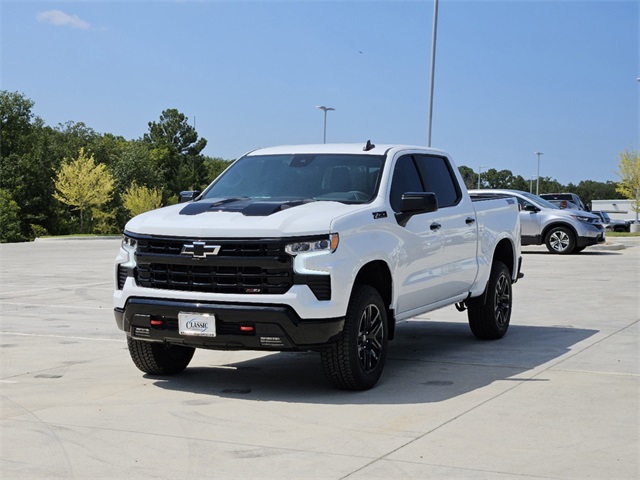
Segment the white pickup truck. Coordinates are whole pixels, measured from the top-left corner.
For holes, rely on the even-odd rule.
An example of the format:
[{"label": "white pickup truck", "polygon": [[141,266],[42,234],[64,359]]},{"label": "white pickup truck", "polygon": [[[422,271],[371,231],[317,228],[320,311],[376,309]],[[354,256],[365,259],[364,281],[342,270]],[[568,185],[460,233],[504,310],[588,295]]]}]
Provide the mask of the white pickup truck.
[{"label": "white pickup truck", "polygon": [[512,305],[512,284],[518,280],[520,268],[520,228],[517,202],[509,197],[471,201],[456,166],[445,152],[422,147],[366,144],[284,146],[255,150],[238,159],[203,192],[181,192],[182,203],[139,215],[128,222],[115,263],[115,316],[118,327],[126,333],[129,351],[136,366],[147,374],[164,375],[179,373],[187,367],[196,348],[289,351],[320,351],[324,372],[332,384],[341,389],[364,390],[378,383],[397,322],[449,305],[467,311],[472,333],[480,339],[500,339],[509,327]]}]

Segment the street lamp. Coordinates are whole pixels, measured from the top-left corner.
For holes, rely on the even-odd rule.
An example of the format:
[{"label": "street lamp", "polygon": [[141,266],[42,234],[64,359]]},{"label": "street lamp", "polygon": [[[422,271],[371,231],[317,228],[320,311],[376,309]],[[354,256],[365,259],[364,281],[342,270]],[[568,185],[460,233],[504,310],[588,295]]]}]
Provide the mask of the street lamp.
[{"label": "street lamp", "polygon": [[536,195],[539,195],[539,188],[540,170],[540,156],[544,154],[541,152],[535,152],[533,153],[537,155],[537,171],[536,190]]},{"label": "street lamp", "polygon": [[326,143],[326,131],[327,115],[327,111],[334,111],[335,109],[331,107],[321,106],[317,106],[316,108],[323,110],[324,114],[324,126],[323,133],[324,131],[323,138],[323,143],[327,144]]},{"label": "street lamp", "polygon": [[489,167],[485,165],[481,165],[479,166],[478,177],[478,187],[476,188],[480,189],[481,176],[481,172],[482,168],[487,168]]},{"label": "street lamp", "polygon": [[533,179],[537,178],[535,177],[537,176],[531,176],[530,179],[530,193],[532,193],[532,183]]},{"label": "street lamp", "polygon": [[438,14],[438,0],[434,0],[433,24],[432,35],[431,65],[430,68],[430,85],[429,102],[428,121],[427,142],[427,146],[431,147],[432,118],[433,114],[433,103],[434,83],[436,52],[437,26]]}]

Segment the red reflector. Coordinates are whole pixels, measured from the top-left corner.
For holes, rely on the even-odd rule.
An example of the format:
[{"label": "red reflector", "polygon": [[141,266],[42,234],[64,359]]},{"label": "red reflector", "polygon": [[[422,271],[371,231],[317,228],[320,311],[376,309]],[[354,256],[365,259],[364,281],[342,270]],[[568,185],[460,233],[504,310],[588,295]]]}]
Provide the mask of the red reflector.
[{"label": "red reflector", "polygon": [[150,322],[151,326],[160,326],[164,325],[164,321],[162,320],[155,320],[151,319]]},{"label": "red reflector", "polygon": [[250,332],[255,330],[254,326],[250,326],[242,325],[240,327],[240,331],[246,332]]}]

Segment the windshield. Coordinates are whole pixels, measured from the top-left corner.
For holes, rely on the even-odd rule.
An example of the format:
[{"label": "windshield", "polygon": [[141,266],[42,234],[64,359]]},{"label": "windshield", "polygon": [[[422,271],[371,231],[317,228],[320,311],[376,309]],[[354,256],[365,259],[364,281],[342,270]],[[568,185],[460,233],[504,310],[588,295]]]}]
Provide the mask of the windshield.
[{"label": "windshield", "polygon": [[551,203],[540,197],[530,193],[525,192],[521,192],[521,194],[527,198],[530,201],[539,206],[542,206],[546,208],[559,209],[561,208]]},{"label": "windshield", "polygon": [[331,154],[286,154],[288,155],[248,156],[240,158],[221,175],[203,194],[203,198],[229,198],[246,197],[254,199],[292,198],[297,199],[330,200],[346,203],[365,203],[371,201],[376,194],[384,161],[384,156]]}]

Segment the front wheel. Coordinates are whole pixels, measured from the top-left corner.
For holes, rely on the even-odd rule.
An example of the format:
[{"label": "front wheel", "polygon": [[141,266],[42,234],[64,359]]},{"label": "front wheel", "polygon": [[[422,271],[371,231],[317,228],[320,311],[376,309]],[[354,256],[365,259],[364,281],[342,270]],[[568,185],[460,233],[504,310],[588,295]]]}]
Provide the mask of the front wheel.
[{"label": "front wheel", "polygon": [[157,375],[172,375],[182,372],[189,364],[195,352],[195,348],[177,345],[173,345],[137,340],[128,336],[127,341],[129,352],[132,359],[137,368],[148,374]]},{"label": "front wheel", "polygon": [[568,254],[574,251],[576,245],[575,236],[571,230],[565,227],[559,226],[551,229],[546,236],[545,242],[549,252],[557,254]]},{"label": "front wheel", "polygon": [[340,338],[331,348],[322,352],[321,357],[324,373],[332,384],[338,388],[348,390],[365,390],[373,387],[380,378],[386,358],[388,330],[386,309],[380,294],[373,288],[369,286],[356,285],[350,300],[345,318],[344,328]]},{"label": "front wheel", "polygon": [[481,296],[467,301],[469,325],[473,334],[480,339],[489,340],[503,338],[509,326],[512,307],[512,282],[509,270],[502,262],[496,261],[493,265],[485,293]]}]

